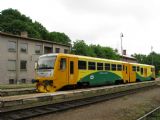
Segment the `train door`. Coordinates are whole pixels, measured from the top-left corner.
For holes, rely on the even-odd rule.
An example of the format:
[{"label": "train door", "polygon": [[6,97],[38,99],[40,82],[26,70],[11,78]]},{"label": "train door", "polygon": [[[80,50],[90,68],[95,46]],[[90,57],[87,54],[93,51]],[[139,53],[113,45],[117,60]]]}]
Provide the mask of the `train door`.
[{"label": "train door", "polygon": [[123,72],[122,72],[124,83],[130,82],[129,81],[129,64],[125,63],[123,65]]},{"label": "train door", "polygon": [[59,87],[63,86],[68,85],[68,58],[65,56],[61,56],[63,57],[60,57],[59,61],[59,65],[58,74],[56,75],[58,80],[57,79],[57,84]]},{"label": "train door", "polygon": [[136,82],[136,66],[135,66],[131,64],[130,65],[130,82]]},{"label": "train door", "polygon": [[144,77],[147,77],[147,68],[144,68]]},{"label": "train door", "polygon": [[78,71],[78,58],[72,57],[70,57],[69,60],[69,71],[67,72],[69,72],[68,76],[69,74],[68,78],[69,76],[69,84],[72,85],[76,84],[77,83]]}]

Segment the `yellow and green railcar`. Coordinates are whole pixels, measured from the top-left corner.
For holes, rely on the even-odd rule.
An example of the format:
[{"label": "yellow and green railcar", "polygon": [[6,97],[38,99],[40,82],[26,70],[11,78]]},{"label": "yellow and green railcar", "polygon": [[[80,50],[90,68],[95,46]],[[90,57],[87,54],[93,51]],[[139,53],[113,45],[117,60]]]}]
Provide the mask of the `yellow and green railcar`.
[{"label": "yellow and green railcar", "polygon": [[73,86],[77,85],[84,86],[94,86],[112,84],[126,83],[135,82],[145,81],[150,80],[154,80],[155,78],[154,66],[141,64],[133,63],[131,63],[120,61],[105,59],[89,57],[76,55],[66,54],[58,53],[60,54],[48,54],[40,56],[38,61],[38,65],[36,71],[36,77],[35,81],[37,82],[37,91],[42,92],[53,92],[58,90],[66,86]]}]

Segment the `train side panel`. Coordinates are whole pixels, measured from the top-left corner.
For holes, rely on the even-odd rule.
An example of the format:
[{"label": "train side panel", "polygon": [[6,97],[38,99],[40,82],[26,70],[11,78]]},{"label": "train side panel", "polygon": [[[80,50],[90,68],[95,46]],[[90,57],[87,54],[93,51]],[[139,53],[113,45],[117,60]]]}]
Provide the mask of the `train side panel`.
[{"label": "train side panel", "polygon": [[[87,84],[91,86],[103,85],[110,84],[115,84],[116,82],[120,82],[121,80],[121,83],[123,78],[122,73],[122,65],[123,64],[119,63],[120,64],[112,62],[104,61],[96,61],[92,60],[80,59],[80,61],[86,61],[86,69],[82,70],[78,70],[79,72],[78,83],[81,84]],[[93,70],[90,69],[89,62],[91,62],[95,63],[95,69]],[[116,69],[112,69],[113,65],[117,65],[117,64],[121,67],[119,67],[120,70],[116,70],[119,68],[117,67],[114,68]],[[105,68],[107,67],[106,64],[110,64],[109,69]],[[102,69],[98,67],[101,67],[101,66],[97,66],[99,65],[101,64],[102,66]]]},{"label": "train side panel", "polygon": [[[136,78],[135,79],[137,82],[151,80],[155,79],[155,75],[154,77],[155,73],[154,75],[154,70],[152,70],[152,67],[154,69],[154,67],[153,66],[145,65],[139,64],[141,65],[137,64],[138,65],[134,64],[132,66],[132,72],[133,70],[136,75]],[[133,74],[129,75],[132,77]]]}]

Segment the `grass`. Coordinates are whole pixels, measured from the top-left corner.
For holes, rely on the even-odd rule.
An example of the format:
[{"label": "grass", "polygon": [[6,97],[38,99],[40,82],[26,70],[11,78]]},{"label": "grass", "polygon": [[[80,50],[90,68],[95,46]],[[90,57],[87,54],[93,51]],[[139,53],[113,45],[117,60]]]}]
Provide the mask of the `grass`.
[{"label": "grass", "polygon": [[35,84],[0,84],[0,89],[15,89],[28,88],[35,88]]}]

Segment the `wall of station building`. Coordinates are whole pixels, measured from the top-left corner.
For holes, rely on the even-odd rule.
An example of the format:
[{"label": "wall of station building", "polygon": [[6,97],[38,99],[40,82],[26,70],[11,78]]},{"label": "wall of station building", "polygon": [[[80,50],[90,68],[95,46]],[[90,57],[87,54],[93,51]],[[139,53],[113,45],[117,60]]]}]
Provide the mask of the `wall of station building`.
[{"label": "wall of station building", "polygon": [[[46,54],[46,52],[53,53],[59,52],[62,53],[67,53],[70,51],[70,47],[69,46],[65,46],[58,44],[53,43],[49,43],[42,41],[26,40],[28,39],[10,37],[0,35],[0,84],[13,84],[26,83],[30,83],[32,79],[34,79],[35,74],[34,71],[35,62],[37,61],[39,56],[43,54]],[[37,53],[36,51],[36,47],[39,46],[40,46],[40,53]],[[27,46],[27,49],[25,53],[23,49],[20,48],[24,46]],[[14,43],[16,45],[15,50],[10,49],[10,47],[14,47]]]}]

